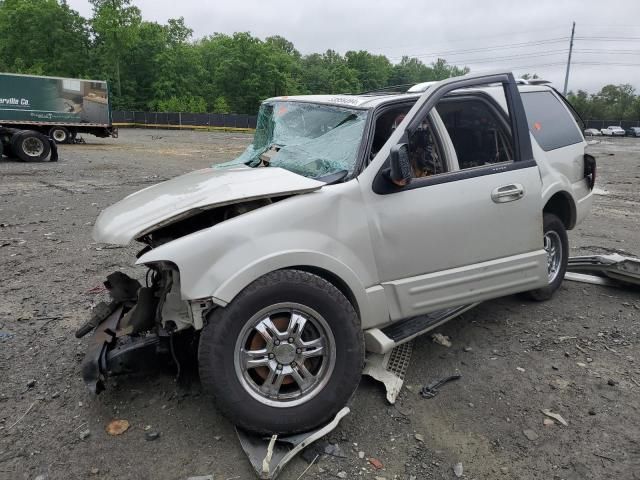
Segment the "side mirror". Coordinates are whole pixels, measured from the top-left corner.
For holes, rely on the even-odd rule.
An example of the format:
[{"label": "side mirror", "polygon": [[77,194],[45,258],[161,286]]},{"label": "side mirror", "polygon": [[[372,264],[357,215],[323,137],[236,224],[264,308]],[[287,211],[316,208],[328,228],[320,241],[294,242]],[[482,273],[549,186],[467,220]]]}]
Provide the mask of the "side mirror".
[{"label": "side mirror", "polygon": [[413,175],[412,174],[412,169],[409,157],[409,149],[407,143],[401,143],[392,147],[390,153],[390,170],[389,175],[392,182],[399,186],[403,186],[409,184]]}]

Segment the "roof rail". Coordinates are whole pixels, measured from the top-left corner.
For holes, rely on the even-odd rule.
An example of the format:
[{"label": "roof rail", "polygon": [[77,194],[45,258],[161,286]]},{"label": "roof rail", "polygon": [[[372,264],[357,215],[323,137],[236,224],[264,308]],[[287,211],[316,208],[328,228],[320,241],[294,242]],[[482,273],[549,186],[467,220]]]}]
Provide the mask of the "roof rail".
[{"label": "roof rail", "polygon": [[520,85],[540,85],[551,84],[552,82],[550,81],[538,78],[534,79],[530,79],[518,78],[517,80],[516,78],[516,83]]},{"label": "roof rail", "polygon": [[368,91],[358,93],[357,95],[371,95],[389,93],[404,93],[415,84],[399,84],[397,85],[392,85]]}]

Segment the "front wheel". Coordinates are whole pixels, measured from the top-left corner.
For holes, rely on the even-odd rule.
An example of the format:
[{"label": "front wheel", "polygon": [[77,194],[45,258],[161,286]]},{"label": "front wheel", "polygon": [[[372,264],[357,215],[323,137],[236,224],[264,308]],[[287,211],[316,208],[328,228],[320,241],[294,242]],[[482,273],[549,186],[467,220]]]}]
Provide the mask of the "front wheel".
[{"label": "front wheel", "polygon": [[548,286],[528,292],[533,299],[539,301],[549,300],[562,283],[567,268],[569,252],[568,238],[564,224],[556,215],[549,213],[544,213],[543,218],[543,223],[544,237],[543,235],[544,246],[547,256]]},{"label": "front wheel", "polygon": [[360,380],[364,357],[363,337],[358,316],[350,302],[335,286],[317,275],[297,270],[281,270],[267,274],[246,287],[227,307],[215,309],[201,333],[198,357],[201,383],[212,395],[220,411],[242,429],[264,434],[289,434],[307,431],[331,420],[340,409],[349,402]]}]

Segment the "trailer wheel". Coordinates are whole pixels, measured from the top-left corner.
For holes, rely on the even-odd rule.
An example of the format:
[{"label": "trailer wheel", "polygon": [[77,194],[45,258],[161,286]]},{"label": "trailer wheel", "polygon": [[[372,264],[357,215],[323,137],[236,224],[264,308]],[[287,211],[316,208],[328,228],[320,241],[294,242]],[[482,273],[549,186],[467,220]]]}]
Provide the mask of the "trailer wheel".
[{"label": "trailer wheel", "polygon": [[69,130],[62,126],[54,126],[49,130],[49,135],[55,142],[59,144],[63,144],[70,143],[72,136]]},{"label": "trailer wheel", "polygon": [[37,161],[44,161],[49,155],[51,151],[51,147],[49,143],[49,139],[44,135],[35,131],[28,130],[17,133],[13,136],[11,142],[12,152],[17,156],[19,160],[26,162]]}]

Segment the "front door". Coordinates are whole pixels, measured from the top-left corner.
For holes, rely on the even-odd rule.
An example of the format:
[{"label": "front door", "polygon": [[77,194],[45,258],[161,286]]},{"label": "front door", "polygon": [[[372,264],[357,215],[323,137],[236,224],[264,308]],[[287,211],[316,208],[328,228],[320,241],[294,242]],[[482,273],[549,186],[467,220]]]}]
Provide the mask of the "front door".
[{"label": "front door", "polygon": [[361,182],[367,206],[371,233],[380,281],[385,288],[392,320],[404,318],[540,287],[547,284],[546,256],[543,247],[541,180],[531,149],[529,134],[520,97],[511,74],[472,79],[451,80],[433,87],[422,96],[406,119],[379,154],[387,155],[392,145],[407,144],[414,177],[407,186],[396,185],[388,177],[388,160],[381,165],[371,183]]}]

